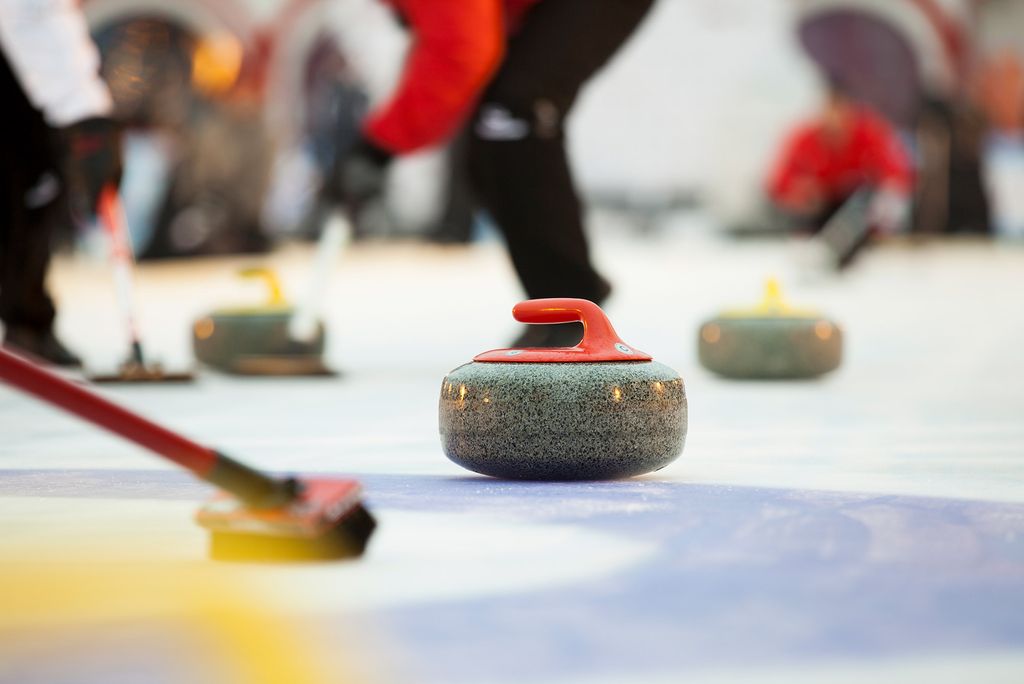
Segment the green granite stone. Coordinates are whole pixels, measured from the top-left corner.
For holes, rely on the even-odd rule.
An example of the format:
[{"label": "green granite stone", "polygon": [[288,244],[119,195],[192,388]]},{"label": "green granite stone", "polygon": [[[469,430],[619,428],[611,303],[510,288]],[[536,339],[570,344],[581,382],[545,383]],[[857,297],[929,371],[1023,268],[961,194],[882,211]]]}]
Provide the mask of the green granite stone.
[{"label": "green granite stone", "polygon": [[835,323],[824,318],[771,316],[759,317],[723,316],[708,321],[700,329],[698,344],[700,362],[706,369],[725,377],[739,379],[795,379],[816,377],[836,369],[840,364],[842,356],[842,331]]},{"label": "green granite stone", "polygon": [[454,369],[443,379],[439,409],[440,433],[444,452],[452,461],[474,472],[507,479],[546,480],[599,480],[631,477],[661,469],[677,458],[683,449],[687,428],[687,403],[683,379],[671,368],[653,361],[636,362],[556,363],[516,363],[472,362]]},{"label": "green granite stone", "polygon": [[320,326],[314,339],[308,344],[297,345],[288,335],[288,326],[292,313],[290,309],[260,311],[235,311],[216,312],[197,321],[193,327],[193,347],[196,358],[206,365],[228,372],[238,372],[238,359],[272,357],[320,357],[324,348],[324,327]]}]

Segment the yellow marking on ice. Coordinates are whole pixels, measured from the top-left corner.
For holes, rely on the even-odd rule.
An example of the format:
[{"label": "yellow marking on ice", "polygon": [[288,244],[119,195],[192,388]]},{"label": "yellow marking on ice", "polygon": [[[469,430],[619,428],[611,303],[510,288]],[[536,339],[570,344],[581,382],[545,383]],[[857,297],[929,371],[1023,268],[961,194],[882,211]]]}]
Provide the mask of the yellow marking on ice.
[{"label": "yellow marking on ice", "polygon": [[[322,684],[335,681],[352,681],[349,675],[332,670],[303,635],[300,624],[266,607],[264,597],[245,590],[232,574],[192,563],[165,565],[146,563],[122,565],[84,561],[63,563],[15,563],[0,570],[0,656],[18,657],[14,651],[6,653],[8,638],[17,634],[20,643],[32,642],[43,655],[55,638],[58,644],[50,649],[51,656],[70,630],[86,639],[96,636],[100,648],[108,647],[102,636],[134,624],[157,625],[173,633],[199,633],[201,642],[209,643],[211,648],[187,648],[179,654],[184,667],[223,671],[231,684]],[[113,650],[110,667],[115,665]]]}]

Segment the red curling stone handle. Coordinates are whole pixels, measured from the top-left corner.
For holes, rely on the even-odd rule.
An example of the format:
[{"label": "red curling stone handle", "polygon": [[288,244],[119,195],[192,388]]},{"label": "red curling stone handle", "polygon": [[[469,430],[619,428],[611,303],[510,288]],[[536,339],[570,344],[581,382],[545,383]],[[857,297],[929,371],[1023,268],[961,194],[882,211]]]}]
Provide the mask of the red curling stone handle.
[{"label": "red curling stone handle", "polygon": [[606,315],[598,305],[588,300],[571,298],[549,298],[523,301],[513,307],[513,317],[518,321],[529,324],[557,324],[581,322],[584,330],[582,339],[575,347],[553,348],[502,349],[485,352],[475,357],[474,361],[493,362],[527,362],[538,363],[651,361],[651,356],[624,343],[615,331]]}]

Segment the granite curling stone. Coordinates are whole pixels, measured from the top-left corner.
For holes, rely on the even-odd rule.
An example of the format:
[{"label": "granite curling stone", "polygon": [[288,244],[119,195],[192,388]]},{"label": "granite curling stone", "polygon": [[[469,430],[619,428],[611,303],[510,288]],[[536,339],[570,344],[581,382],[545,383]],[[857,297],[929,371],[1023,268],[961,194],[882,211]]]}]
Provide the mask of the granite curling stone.
[{"label": "granite curling stone", "polygon": [[766,285],[764,301],[753,309],[728,311],[702,324],[698,339],[699,361],[703,367],[721,376],[736,379],[796,379],[817,377],[838,368],[842,357],[842,331],[836,323],[813,311],[792,308],[784,302],[777,281],[769,280]]},{"label": "granite curling stone", "polygon": [[310,342],[297,342],[289,336],[289,325],[294,311],[285,301],[276,276],[267,269],[248,269],[240,273],[244,277],[260,277],[267,283],[270,293],[268,301],[263,306],[227,308],[215,311],[200,318],[193,324],[193,350],[197,359],[208,366],[228,373],[262,375],[295,375],[324,374],[329,372],[323,362],[324,340],[325,336],[323,325],[319,324],[315,335]]},{"label": "granite curling stone", "polygon": [[580,299],[538,299],[516,304],[512,315],[520,322],[539,324],[583,322],[584,336],[576,347],[503,349],[486,352],[450,372],[443,380],[439,408],[440,437],[446,456],[471,471],[500,478],[530,480],[598,480],[624,478],[659,470],[675,460],[683,450],[687,428],[687,402],[683,380],[678,373],[621,341],[602,310],[592,302]]}]

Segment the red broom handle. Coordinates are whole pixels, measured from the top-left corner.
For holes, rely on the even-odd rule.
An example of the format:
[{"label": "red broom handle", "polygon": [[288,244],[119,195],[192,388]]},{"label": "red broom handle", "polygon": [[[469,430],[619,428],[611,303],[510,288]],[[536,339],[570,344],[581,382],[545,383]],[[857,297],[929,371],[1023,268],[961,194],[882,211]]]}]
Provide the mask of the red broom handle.
[{"label": "red broom handle", "polygon": [[123,408],[88,390],[3,349],[0,349],[0,379],[44,401],[57,406],[87,421],[111,431],[184,467],[205,479],[218,463],[220,457],[217,452],[194,442]]}]

